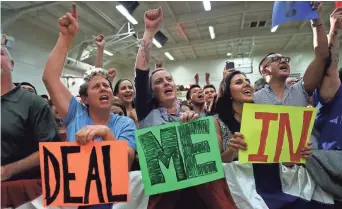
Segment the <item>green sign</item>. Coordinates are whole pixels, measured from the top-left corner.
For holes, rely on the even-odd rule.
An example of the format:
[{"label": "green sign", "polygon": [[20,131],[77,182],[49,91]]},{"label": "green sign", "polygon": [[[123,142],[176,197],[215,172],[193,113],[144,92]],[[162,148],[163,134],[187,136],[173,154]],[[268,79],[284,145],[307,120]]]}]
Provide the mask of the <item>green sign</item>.
[{"label": "green sign", "polygon": [[138,130],[135,133],[136,138],[140,164],[145,190],[145,194],[150,195],[177,190],[213,181],[224,177],[224,175],[217,137],[214,121],[212,117],[206,117],[191,122],[183,123],[176,122],[165,125]]}]

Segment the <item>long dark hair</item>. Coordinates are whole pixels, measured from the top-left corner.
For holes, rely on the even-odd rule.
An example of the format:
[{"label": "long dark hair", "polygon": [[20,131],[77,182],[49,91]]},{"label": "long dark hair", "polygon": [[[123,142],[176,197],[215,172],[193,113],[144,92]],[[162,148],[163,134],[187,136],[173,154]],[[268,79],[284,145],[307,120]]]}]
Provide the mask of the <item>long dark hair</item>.
[{"label": "long dark hair", "polygon": [[221,83],[220,90],[223,89],[223,90],[222,94],[218,97],[214,110],[213,110],[216,115],[217,113],[219,117],[226,125],[230,125],[235,123],[234,113],[233,106],[233,101],[230,89],[230,85],[232,80],[235,75],[241,74],[245,76],[245,74],[239,71],[234,71],[225,78]]},{"label": "long dark hair", "polygon": [[[116,84],[115,85],[113,92],[113,95],[116,96],[118,95],[119,89],[120,84],[124,81],[129,81],[131,84],[133,88],[133,89],[135,93],[135,89],[133,83],[128,79],[123,78],[123,79],[118,80]],[[135,108],[135,105],[134,100],[136,99],[133,99],[132,103],[132,107]]]}]

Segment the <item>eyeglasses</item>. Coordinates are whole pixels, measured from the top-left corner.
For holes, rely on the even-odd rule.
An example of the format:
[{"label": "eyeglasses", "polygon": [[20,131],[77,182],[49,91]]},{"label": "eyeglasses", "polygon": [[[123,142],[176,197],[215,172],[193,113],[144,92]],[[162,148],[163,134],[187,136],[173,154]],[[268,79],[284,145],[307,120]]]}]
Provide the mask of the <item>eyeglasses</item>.
[{"label": "eyeglasses", "polygon": [[269,65],[270,63],[275,62],[281,62],[281,60],[283,60],[288,63],[290,62],[290,57],[276,56],[278,57],[271,57],[267,59],[271,59],[263,66],[265,67]]}]

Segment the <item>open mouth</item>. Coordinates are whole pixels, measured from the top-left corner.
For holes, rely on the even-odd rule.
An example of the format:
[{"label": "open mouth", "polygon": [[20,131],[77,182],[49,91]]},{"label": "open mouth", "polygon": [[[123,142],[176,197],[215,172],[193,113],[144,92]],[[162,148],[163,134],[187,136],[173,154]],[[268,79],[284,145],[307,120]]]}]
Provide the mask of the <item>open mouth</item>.
[{"label": "open mouth", "polygon": [[198,96],[199,99],[204,99],[204,95],[201,94],[199,95]]},{"label": "open mouth", "polygon": [[124,94],[124,96],[127,100],[128,99],[132,98],[133,94],[134,93],[128,93]]},{"label": "open mouth", "polygon": [[287,65],[283,64],[281,65],[280,66],[280,70],[284,71],[288,70],[288,69]]},{"label": "open mouth", "polygon": [[168,88],[163,92],[166,94],[171,94],[172,92],[172,88]]},{"label": "open mouth", "polygon": [[109,99],[110,98],[106,95],[104,95],[100,97],[100,101],[108,101]]},{"label": "open mouth", "polygon": [[244,89],[243,94],[247,96],[252,96],[252,91],[249,89],[245,90]]}]

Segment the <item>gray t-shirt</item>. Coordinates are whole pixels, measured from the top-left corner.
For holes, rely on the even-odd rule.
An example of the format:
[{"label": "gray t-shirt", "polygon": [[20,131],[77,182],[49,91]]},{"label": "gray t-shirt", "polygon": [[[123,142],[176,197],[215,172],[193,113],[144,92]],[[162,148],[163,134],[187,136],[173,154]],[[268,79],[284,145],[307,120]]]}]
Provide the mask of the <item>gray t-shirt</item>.
[{"label": "gray t-shirt", "polygon": [[286,85],[285,90],[282,101],[279,100],[276,94],[270,86],[266,84],[265,87],[255,93],[254,94],[254,103],[259,104],[281,105],[290,106],[295,106],[306,107],[307,105],[308,94],[306,93],[304,88],[302,78],[301,80],[296,83],[296,84],[292,86]]}]

